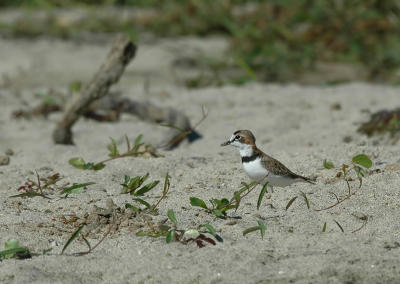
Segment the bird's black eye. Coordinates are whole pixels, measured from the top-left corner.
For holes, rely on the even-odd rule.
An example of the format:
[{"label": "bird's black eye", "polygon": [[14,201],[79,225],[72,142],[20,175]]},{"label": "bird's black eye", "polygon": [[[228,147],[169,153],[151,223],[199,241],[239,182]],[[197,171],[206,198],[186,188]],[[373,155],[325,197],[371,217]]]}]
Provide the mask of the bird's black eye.
[{"label": "bird's black eye", "polygon": [[241,137],[238,135],[236,137],[235,135],[235,140],[240,140]]}]

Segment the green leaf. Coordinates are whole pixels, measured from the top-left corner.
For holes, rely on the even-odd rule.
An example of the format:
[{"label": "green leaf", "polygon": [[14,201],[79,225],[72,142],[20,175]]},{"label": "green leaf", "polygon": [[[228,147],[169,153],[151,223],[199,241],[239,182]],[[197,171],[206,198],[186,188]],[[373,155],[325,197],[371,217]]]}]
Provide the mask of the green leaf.
[{"label": "green leaf", "polygon": [[145,175],[140,178],[141,184],[140,182],[140,186],[144,181],[146,181],[149,176],[149,173],[146,173]]},{"label": "green leaf", "polygon": [[72,158],[69,160],[69,164],[75,167],[75,168],[84,169],[85,169],[85,165],[86,163],[83,158],[78,157],[74,157],[76,158]]},{"label": "green leaf", "polygon": [[134,142],[135,144],[131,151],[129,152],[132,153],[136,153],[138,151],[140,146],[142,145],[141,141],[143,137],[143,135],[141,134],[139,135],[138,135]]},{"label": "green leaf", "polygon": [[169,243],[176,240],[175,230],[173,229],[171,230],[170,230],[166,238],[166,242]]},{"label": "green leaf", "polygon": [[364,169],[359,166],[354,166],[354,170],[356,171],[357,175],[359,178],[364,177],[365,177],[365,173]]},{"label": "green leaf", "polygon": [[305,193],[301,191],[302,192],[300,192],[304,199],[308,209],[310,209],[310,206],[309,201]]},{"label": "green leaf", "polygon": [[169,219],[176,225],[177,225],[177,220],[174,213],[173,209],[169,209],[167,214]]},{"label": "green leaf", "polygon": [[203,208],[207,210],[208,210],[208,207],[207,207],[205,202],[202,200],[198,198],[194,197],[190,197],[190,204],[193,206],[195,206]]},{"label": "green leaf", "polygon": [[129,203],[126,203],[125,206],[126,209],[131,209],[136,212],[138,212],[136,213],[140,212],[140,209],[137,207],[136,207]]},{"label": "green leaf", "polygon": [[286,210],[288,210],[293,203],[297,198],[297,196],[296,196],[290,200],[287,204],[286,206]]},{"label": "green leaf", "polygon": [[229,201],[225,198],[224,198],[220,200],[218,199],[214,199],[210,200],[210,201],[216,209],[220,209],[229,204]]},{"label": "green leaf", "polygon": [[140,145],[141,141],[143,137],[143,136],[141,133],[140,136],[139,134],[135,140],[135,145]]},{"label": "green leaf", "polygon": [[147,192],[154,188],[159,182],[158,180],[152,182],[148,184],[147,184],[140,189],[133,194],[135,195],[142,195]]},{"label": "green leaf", "polygon": [[260,230],[260,227],[258,226],[254,226],[256,227],[251,227],[243,231],[243,236],[244,236],[249,233],[252,232],[259,230]]},{"label": "green leaf", "polygon": [[264,196],[267,191],[268,182],[266,183],[265,183],[261,191],[260,192],[257,203],[257,209],[258,211],[261,205],[262,201],[262,200]]},{"label": "green leaf", "polygon": [[344,233],[344,229],[343,228],[340,224],[341,223],[338,223],[335,219],[334,221],[343,233]]},{"label": "green leaf", "polygon": [[144,237],[142,236],[148,236],[148,233],[144,231],[138,231],[136,234],[136,236]]},{"label": "green leaf", "polygon": [[17,247],[19,248],[14,248],[8,249],[1,251],[0,252],[0,261],[3,258],[10,258],[14,256],[15,254],[20,253],[29,253],[29,250],[27,248],[21,247]]},{"label": "green leaf", "polygon": [[[120,185],[122,185],[125,189],[127,194],[128,193],[132,192],[135,190],[140,186],[142,182],[141,181],[141,177],[139,176],[133,177],[135,178],[130,178],[129,176],[125,176],[125,183]],[[127,177],[129,178],[127,182]]]},{"label": "green leaf", "polygon": [[354,156],[352,160],[353,163],[360,165],[366,168],[370,168],[372,166],[372,162],[368,156],[364,154],[360,154],[355,156]]},{"label": "green leaf", "polygon": [[223,217],[223,214],[221,210],[215,209],[213,211],[212,209],[212,213],[216,216],[219,217]]},{"label": "green leaf", "polygon": [[167,172],[165,177],[163,191],[163,192],[164,197],[167,193],[170,186],[170,184],[168,172]]},{"label": "green leaf", "polygon": [[203,224],[198,227],[202,228],[200,227],[206,227],[211,235],[219,242],[223,242],[223,241],[222,237],[217,234],[215,229],[214,228],[214,227],[209,224]]},{"label": "green leaf", "polygon": [[73,233],[64,246],[61,253],[62,255],[64,252],[74,239],[76,239],[79,235],[81,231],[84,227],[86,225],[83,225],[81,226]]},{"label": "green leaf", "polygon": [[151,206],[149,203],[142,199],[138,198],[133,198],[133,200],[138,202],[144,205],[148,208],[152,207]]},{"label": "green leaf", "polygon": [[327,224],[326,222],[325,222],[322,229],[322,232],[326,232]]},{"label": "green leaf", "polygon": [[116,141],[114,141],[116,140],[110,137],[111,141],[111,145],[110,143],[107,147],[110,152],[109,155],[109,157],[115,157],[119,156],[119,153]]},{"label": "green leaf", "polygon": [[260,220],[259,219],[258,224],[259,226],[262,239],[263,239],[263,238],[265,234],[266,227],[264,223]]},{"label": "green leaf", "polygon": [[201,225],[200,226],[200,227],[204,227],[207,228],[211,235],[213,235],[215,237],[217,234],[215,229],[209,224],[203,224]]},{"label": "green leaf", "polygon": [[223,213],[229,210],[237,208],[236,207],[236,205],[228,205],[230,206],[226,206],[220,209],[216,209],[222,212]]},{"label": "green leaf", "polygon": [[235,201],[235,209],[236,211],[239,207],[241,200],[241,196],[239,191],[238,191],[234,192],[233,200],[234,199]]},{"label": "green leaf", "polygon": [[91,169],[97,171],[102,169],[106,166],[105,165],[104,163],[98,163],[96,164],[92,164],[90,168]]},{"label": "green leaf", "polygon": [[72,92],[78,92],[80,91],[82,86],[82,82],[78,80],[74,81],[73,81],[69,83],[69,91]]},{"label": "green leaf", "polygon": [[135,195],[134,191],[143,184],[144,181],[148,178],[149,174],[148,172],[147,174],[141,177],[142,176],[137,176],[133,178],[128,177],[130,176],[125,175],[124,180],[125,181],[124,184],[120,184],[124,187],[125,191],[122,192],[125,193],[130,193],[133,195]]},{"label": "green leaf", "polygon": [[62,190],[60,194],[68,194],[79,193],[83,192],[83,188],[89,185],[95,184],[95,182],[87,182],[89,183],[73,184],[73,185]]},{"label": "green leaf", "polygon": [[334,168],[334,164],[332,162],[328,161],[325,159],[324,158],[323,164],[324,168],[329,169]]},{"label": "green leaf", "polygon": [[127,186],[127,185],[131,179],[130,176],[126,175],[124,177],[124,184],[122,184],[120,185],[126,186]]},{"label": "green leaf", "polygon": [[89,162],[85,164],[84,165],[84,169],[83,167],[84,170],[91,169],[94,165],[94,163],[93,162]]},{"label": "green leaf", "polygon": [[127,146],[127,152],[130,152],[131,148],[130,147],[130,143],[129,139],[127,135],[125,135],[125,139]]}]

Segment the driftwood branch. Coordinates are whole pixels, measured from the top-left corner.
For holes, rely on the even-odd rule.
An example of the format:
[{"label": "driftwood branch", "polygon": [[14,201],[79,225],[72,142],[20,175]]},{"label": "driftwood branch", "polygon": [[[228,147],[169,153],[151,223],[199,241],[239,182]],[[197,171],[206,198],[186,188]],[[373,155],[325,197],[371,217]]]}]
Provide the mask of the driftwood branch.
[{"label": "driftwood branch", "polygon": [[84,85],[81,91],[78,95],[72,97],[65,109],[62,118],[57,124],[56,128],[53,133],[53,139],[56,144],[73,144],[73,136],[71,128],[79,118],[83,114],[86,112],[90,104],[109,93],[110,86],[118,81],[124,70],[130,61],[135,55],[136,51],[136,47],[128,37],[120,35],[116,40],[105,62],[94,76],[91,81]]},{"label": "driftwood branch", "polygon": [[[118,92],[110,92],[109,94],[89,105],[82,115],[86,118],[102,122],[106,121],[111,122],[119,120],[120,114],[125,113],[137,116],[144,120],[162,125],[167,126],[168,130],[157,147],[163,148],[166,150],[171,150],[179,145],[186,137],[191,143],[202,136],[196,130],[197,126],[206,118],[207,114],[203,112],[203,117],[192,127],[189,119],[184,113],[172,108],[161,107],[148,102],[142,102],[131,99],[127,97],[121,97]],[[13,112],[13,117],[29,119],[38,116],[46,117],[50,114],[54,112],[62,111],[66,95],[60,99],[50,103],[44,102],[32,108],[24,109],[20,109]],[[54,91],[50,90],[50,95],[54,95]],[[60,97],[59,93],[55,94]]]},{"label": "driftwood branch", "polygon": [[[90,109],[95,112],[99,110],[105,110],[117,112],[116,117],[120,113],[128,113],[140,117],[141,119],[160,124],[169,127],[168,131],[163,140],[160,144],[159,147],[170,150],[178,146],[183,139],[186,138],[190,141],[194,141],[201,136],[195,131],[196,126],[192,127],[189,118],[183,113],[172,108],[160,107],[148,102],[141,102],[133,100],[129,98],[116,96],[107,96],[96,102],[90,106]],[[206,115],[203,113],[203,120]]]},{"label": "driftwood branch", "polygon": [[[135,55],[136,47],[127,37],[119,36],[115,42],[105,62],[94,76],[91,81],[84,85],[78,94],[72,93],[72,96],[62,95],[53,91],[48,92],[51,97],[56,96],[58,99],[51,102],[45,102],[31,109],[25,110],[17,110],[12,115],[17,118],[23,117],[28,118],[39,115],[46,116],[53,112],[63,110],[63,116],[57,124],[56,128],[53,133],[53,139],[56,144],[73,144],[73,134],[71,129],[78,119],[82,116],[86,118],[101,121],[114,121],[119,119],[120,113],[126,113],[140,117],[142,119],[169,127],[167,132],[159,146],[167,150],[172,149],[180,144],[185,138],[191,142],[201,137],[195,130],[199,123],[201,123],[207,116],[203,109],[203,118],[194,126],[192,126],[188,117],[183,113],[175,109],[157,106],[147,102],[141,102],[117,95],[110,91],[110,86],[118,81],[128,63]],[[65,101],[69,102],[63,107]]]}]

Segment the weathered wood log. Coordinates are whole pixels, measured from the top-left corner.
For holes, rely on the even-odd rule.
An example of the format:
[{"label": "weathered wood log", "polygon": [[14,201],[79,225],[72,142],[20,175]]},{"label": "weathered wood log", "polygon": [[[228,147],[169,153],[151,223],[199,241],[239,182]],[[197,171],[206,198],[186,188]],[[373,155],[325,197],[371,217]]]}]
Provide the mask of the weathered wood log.
[{"label": "weathered wood log", "polygon": [[141,119],[164,125],[169,127],[165,136],[158,146],[167,150],[170,150],[178,146],[182,140],[186,138],[191,142],[201,137],[193,128],[188,117],[183,113],[173,108],[161,107],[155,105],[148,102],[141,102],[133,100],[129,98],[116,96],[108,96],[97,101],[90,106],[91,111],[105,110],[114,111],[118,113],[128,113],[140,117]]},{"label": "weathered wood log", "polygon": [[[121,97],[119,93],[112,92],[90,104],[82,115],[86,118],[102,122],[113,122],[118,121],[121,113],[125,113],[137,116],[142,119],[155,123],[170,126],[164,137],[158,146],[167,150],[177,147],[186,137],[190,143],[201,137],[192,127],[189,119],[184,113],[172,108],[161,107],[147,102],[141,102],[125,97]],[[13,117],[30,119],[37,116],[42,116],[46,118],[50,113],[62,111],[63,103],[67,99],[63,97],[61,101],[55,101],[50,104],[47,102],[42,103],[32,108],[17,110],[13,112]],[[59,98],[62,94],[57,93]]]},{"label": "weathered wood log", "polygon": [[135,55],[136,51],[136,47],[128,37],[123,35],[119,35],[113,45],[105,62],[94,76],[91,81],[84,85],[82,89],[78,95],[72,96],[65,109],[62,117],[58,123],[53,133],[53,139],[56,144],[73,144],[73,134],[71,128],[80,117],[80,116],[86,112],[90,104],[108,94],[110,86],[116,83],[124,72],[125,68]]}]

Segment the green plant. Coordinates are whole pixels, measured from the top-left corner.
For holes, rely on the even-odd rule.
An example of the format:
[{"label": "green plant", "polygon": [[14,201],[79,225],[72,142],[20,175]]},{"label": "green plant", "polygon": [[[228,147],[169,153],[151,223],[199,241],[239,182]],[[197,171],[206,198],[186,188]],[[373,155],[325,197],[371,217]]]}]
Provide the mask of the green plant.
[{"label": "green plant", "polygon": [[[132,178],[125,176],[125,183],[121,184],[124,188],[123,193],[128,193],[134,196],[133,201],[145,206],[145,210],[148,210],[152,212],[156,212],[158,206],[163,199],[164,199],[168,192],[170,187],[169,174],[168,176],[168,172],[165,177],[162,195],[156,203],[152,205],[148,202],[136,196],[141,196],[145,193],[153,189],[159,182],[158,180],[152,182],[145,185],[138,190],[137,190],[141,185],[147,178],[149,174],[143,176],[139,176]],[[144,210],[129,203],[125,203],[125,207],[133,210],[136,212],[140,212]]]},{"label": "green plant", "polygon": [[[241,83],[255,79],[267,81],[280,81],[298,79],[300,72],[314,71],[319,62],[338,62],[350,65],[361,63],[367,75],[359,75],[362,79],[385,80],[395,80],[400,63],[399,49],[400,41],[399,37],[400,23],[394,19],[400,15],[400,8],[396,0],[374,1],[346,1],[342,2],[333,0],[317,1],[300,0],[270,1],[205,0],[201,1],[190,0],[152,1],[94,1],[90,0],[80,1],[43,0],[37,1],[22,0],[18,1],[7,0],[0,3],[3,6],[20,6],[41,9],[46,8],[48,15],[40,22],[37,17],[31,17],[24,15],[23,19],[10,24],[5,22],[0,26],[0,31],[16,36],[31,37],[46,35],[55,37],[68,38],[79,36],[83,32],[118,32],[123,31],[135,35],[142,32],[151,32],[159,37],[189,35],[205,36],[212,34],[222,34],[230,40],[230,47],[226,57],[218,61],[228,62],[226,69],[236,68],[235,72],[226,79],[213,79],[214,73],[206,79],[191,80],[190,84],[197,86],[230,82]],[[106,17],[93,12],[87,17],[65,24],[52,9],[58,7],[77,7],[81,9],[92,7],[89,11],[93,11],[94,5],[133,7],[143,7],[151,9],[152,14],[145,17],[128,16],[117,20],[113,13]]]},{"label": "green plant", "polygon": [[38,196],[49,199],[47,195],[44,191],[45,189],[49,189],[53,190],[60,189],[59,187],[54,187],[57,182],[61,180],[60,174],[58,173],[49,176],[45,178],[41,178],[37,172],[38,171],[35,171],[36,175],[36,181],[34,181],[29,178],[28,177],[23,186],[18,187],[17,191],[25,191],[25,193],[14,195],[9,197],[15,198],[18,197],[34,197]]},{"label": "green plant", "polygon": [[16,239],[10,238],[12,239],[8,239],[4,246],[5,246],[5,250],[1,251],[0,252],[0,262],[4,259],[14,258],[21,259],[31,258],[31,254],[28,248],[22,247],[19,245],[19,241]]},{"label": "green plant", "polygon": [[80,183],[75,183],[71,186],[68,186],[68,183],[61,185],[56,184],[62,179],[59,173],[54,174],[44,178],[39,176],[39,175],[36,171],[36,176],[37,180],[35,181],[28,178],[24,185],[19,187],[17,190],[20,191],[22,190],[26,192],[9,197],[13,198],[22,197],[34,197],[38,196],[43,198],[50,199],[48,192],[46,190],[56,191],[60,191],[60,194],[65,194],[65,198],[70,194],[82,193],[84,188],[89,185],[95,184],[94,182]]},{"label": "green plant", "polygon": [[333,163],[324,159],[323,164],[324,168],[326,169],[330,169],[335,167]]},{"label": "green plant", "polygon": [[96,183],[94,182],[89,182],[85,183],[75,183],[71,186],[63,189],[60,193],[61,194],[65,194],[65,198],[66,197],[70,194],[75,194],[82,193],[84,189],[85,188],[90,185],[92,185]]},{"label": "green plant", "polygon": [[[139,231],[136,235],[140,236],[159,237],[164,237],[167,243],[175,242],[175,241],[186,244],[191,242],[195,242],[198,247],[201,248],[205,246],[205,242],[216,246],[216,243],[213,239],[206,236],[205,234],[207,233],[214,237],[217,241],[222,242],[223,240],[216,232],[216,230],[209,224],[205,224],[199,225],[197,229],[189,229],[183,230],[178,228],[178,222],[174,212],[172,209],[169,209],[167,213],[168,218],[172,224],[172,226],[163,225],[153,229],[149,231]],[[201,231],[200,228],[206,228],[208,231]]]},{"label": "green plant", "polygon": [[243,231],[243,236],[244,236],[251,232],[258,231],[259,229],[262,238],[262,240],[265,234],[266,227],[264,223],[260,220],[258,222],[258,226],[251,227]]},{"label": "green plant", "polygon": [[[309,210],[310,208],[310,204],[308,199],[305,193],[301,191],[300,190],[300,194],[303,198],[306,205]],[[298,197],[299,196],[296,196],[289,200],[289,201],[286,206],[285,210],[288,210],[294,202]]]},{"label": "green plant", "polygon": [[64,254],[65,251],[69,246],[80,234],[85,243],[88,247],[88,250],[86,251],[75,253],[72,255],[81,256],[82,256],[90,253],[101,244],[104,240],[110,233],[113,226],[115,222],[115,216],[113,213],[113,221],[108,227],[107,231],[104,233],[102,238],[93,246],[91,246],[90,242],[86,239],[84,235],[82,234],[81,233],[85,225],[81,225],[70,237],[67,241],[62,250],[61,254]]},{"label": "green plant", "polygon": [[[208,201],[212,204],[209,208],[203,200],[196,197],[190,197],[190,204],[196,207],[200,207],[220,218],[225,218],[227,214],[227,211],[234,209],[237,210],[239,207],[241,200],[254,190],[258,186],[262,180],[258,182],[253,182],[249,184],[242,182],[243,187],[234,193],[233,197],[229,201],[227,198],[217,199],[212,199]],[[259,209],[261,205],[262,201],[267,190],[268,183],[265,183],[260,191],[257,203],[257,209]]]},{"label": "green plant", "polygon": [[341,167],[341,172],[337,173],[337,177],[343,178],[346,184],[348,192],[346,196],[341,199],[340,200],[336,194],[334,194],[336,198],[336,202],[330,206],[320,209],[314,209],[317,211],[327,210],[332,208],[340,204],[352,196],[356,194],[357,190],[351,191],[350,183],[354,179],[349,175],[353,172],[355,173],[357,178],[359,182],[358,190],[362,187],[362,183],[366,173],[366,169],[371,168],[372,162],[368,156],[364,154],[360,154],[353,157],[350,165],[344,164]]},{"label": "green plant", "polygon": [[22,190],[26,192],[20,194],[9,196],[12,198],[22,197],[20,198],[29,197],[34,197],[39,196],[47,199],[51,199],[48,193],[44,190],[60,191],[60,195],[65,194],[65,198],[70,194],[74,194],[81,193],[85,187],[96,183],[92,182],[82,183],[75,183],[71,186],[68,186],[69,182],[60,186],[56,184],[62,179],[59,173],[54,174],[44,178],[40,177],[38,173],[36,172],[37,181],[34,181],[28,178],[24,185],[19,187],[17,190],[20,191]]},{"label": "green plant", "polygon": [[141,141],[143,137],[142,135],[138,135],[134,142],[134,146],[131,148],[130,142],[127,136],[125,136],[125,139],[127,147],[127,151],[121,154],[116,143],[115,139],[111,138],[111,144],[108,145],[107,148],[109,151],[109,158],[102,161],[96,163],[92,162],[86,162],[83,158],[79,157],[71,158],[68,163],[79,169],[88,170],[88,169],[93,170],[100,170],[104,168],[106,163],[113,160],[120,158],[131,157],[135,157],[143,155],[149,155],[155,157],[159,157],[160,155],[156,153],[155,149],[149,144],[142,143]]}]

